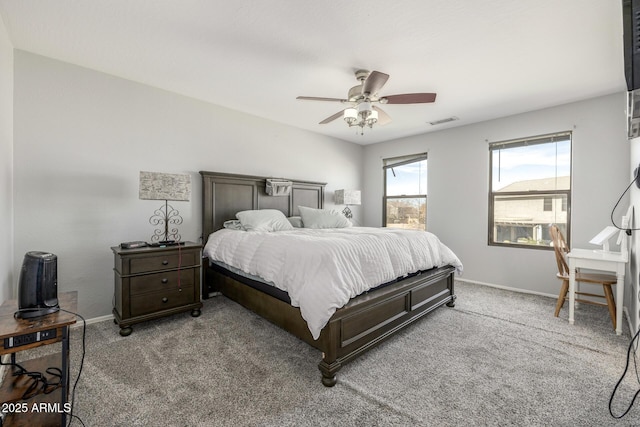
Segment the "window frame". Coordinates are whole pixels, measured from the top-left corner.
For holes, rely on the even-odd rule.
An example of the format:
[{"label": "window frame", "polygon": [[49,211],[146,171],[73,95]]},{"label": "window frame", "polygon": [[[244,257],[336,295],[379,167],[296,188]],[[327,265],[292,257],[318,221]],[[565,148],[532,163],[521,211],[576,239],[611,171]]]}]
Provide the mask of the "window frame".
[{"label": "window frame", "polygon": [[[566,211],[566,231],[565,236],[568,247],[570,247],[571,227],[571,206],[573,167],[573,136],[571,131],[564,131],[550,134],[541,135],[525,138],[489,143],[489,176],[488,209],[488,245],[491,246],[528,249],[541,250],[553,250],[553,246],[536,245],[532,245],[514,242],[508,243],[494,241],[494,227],[495,223],[494,214],[494,201],[497,196],[530,197],[528,198],[538,197],[543,198],[552,196],[552,200],[559,196],[566,196],[562,198],[561,207],[561,211]],[[493,190],[493,151],[499,149],[545,144],[568,140],[570,145],[569,150],[569,189],[565,190],[536,190],[501,192],[497,192]]]},{"label": "window frame", "polygon": [[[424,230],[427,231],[427,190],[425,187],[425,194],[421,194],[413,195],[405,194],[394,196],[387,196],[387,169],[388,169],[422,161],[428,159],[427,152],[409,155],[387,158],[383,159],[383,197],[382,201],[383,205],[382,210],[382,221],[383,227],[387,227],[387,204],[388,200],[399,199],[424,199],[425,209],[425,217]],[[428,165],[427,167],[427,175],[428,173]]]}]

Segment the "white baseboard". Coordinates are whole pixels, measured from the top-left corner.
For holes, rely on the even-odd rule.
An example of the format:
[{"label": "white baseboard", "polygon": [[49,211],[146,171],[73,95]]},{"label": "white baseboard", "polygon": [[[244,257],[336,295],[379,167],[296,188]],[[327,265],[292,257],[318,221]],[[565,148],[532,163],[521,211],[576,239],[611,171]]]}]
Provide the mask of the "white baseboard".
[{"label": "white baseboard", "polygon": [[[105,316],[101,316],[89,319],[86,319],[86,324],[88,325],[109,320],[112,321],[114,317],[112,316],[114,315],[103,315]],[[76,322],[75,324],[71,325],[71,328],[75,328],[80,327],[82,326],[82,322]]]},{"label": "white baseboard", "polygon": [[627,321],[632,338],[633,337],[637,331],[634,331],[633,328],[631,321],[631,318],[628,311],[627,306],[623,307],[623,311],[626,316]]},{"label": "white baseboard", "polygon": [[557,294],[551,294],[518,288],[511,287],[489,283],[472,280],[469,280],[457,278],[454,280],[467,283],[476,284],[501,289],[517,292],[536,295],[550,297],[555,299],[559,298]]}]

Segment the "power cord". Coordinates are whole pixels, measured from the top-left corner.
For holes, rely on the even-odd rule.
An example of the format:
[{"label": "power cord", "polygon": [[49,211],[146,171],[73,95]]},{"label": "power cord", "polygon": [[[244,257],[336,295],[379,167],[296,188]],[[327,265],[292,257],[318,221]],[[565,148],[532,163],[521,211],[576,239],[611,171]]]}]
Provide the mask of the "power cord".
[{"label": "power cord", "polygon": [[21,365],[13,362],[5,363],[0,360],[0,365],[13,367],[18,369],[13,374],[13,376],[27,376],[31,379],[31,383],[22,395],[21,399],[26,400],[31,398],[41,393],[48,394],[60,387],[62,383],[62,370],[56,367],[50,367],[45,370],[45,373],[58,379],[52,383],[45,375],[40,372],[34,371],[28,371]]},{"label": "power cord", "polygon": [[181,290],[181,275],[182,257],[182,253],[181,246],[183,245],[178,245],[178,268],[177,272],[178,276],[178,288],[180,292]]},{"label": "power cord", "polygon": [[[640,328],[630,342],[627,353],[626,365],[624,371],[622,375],[616,384],[612,392],[609,402],[609,412],[613,418],[620,419],[626,415],[631,409],[636,399],[640,393],[640,389],[637,390],[632,399],[628,407],[622,414],[618,416],[613,413],[612,407],[612,403],[616,392],[621,383],[626,375],[629,368],[631,355],[634,341],[637,340],[640,334]],[[636,377],[640,385],[640,378],[638,375],[638,369],[636,361],[635,352],[634,353],[634,364],[636,373]]]},{"label": "power cord", "polygon": [[623,228],[615,223],[614,217],[614,213],[619,204],[624,196],[629,190],[634,183],[638,180],[637,173],[638,173],[636,169],[636,176],[626,188],[623,192],[614,206],[611,212],[610,218],[613,226],[620,230],[625,230],[626,234],[630,236],[632,231],[640,230],[640,228]]},{"label": "power cord", "polygon": [[86,351],[86,321],[83,316],[77,313],[72,312],[61,308],[60,310],[78,317],[82,320],[83,324],[82,339],[82,351],[80,365],[78,373],[72,390],[71,397],[71,407],[69,415],[69,421],[67,426],[71,426],[74,418],[78,420],[84,427],[85,425],[81,418],[73,414],[75,403],[75,394],[76,390],[83,368]]}]

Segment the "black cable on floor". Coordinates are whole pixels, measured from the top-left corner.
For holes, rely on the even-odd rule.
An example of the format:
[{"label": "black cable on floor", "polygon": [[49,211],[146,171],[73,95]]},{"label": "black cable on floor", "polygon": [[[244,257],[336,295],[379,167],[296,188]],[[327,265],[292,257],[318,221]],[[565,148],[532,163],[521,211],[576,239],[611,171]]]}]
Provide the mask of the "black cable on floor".
[{"label": "black cable on floor", "polygon": [[[634,341],[639,338],[640,332],[640,328],[630,342],[627,353],[626,365],[624,371],[622,375],[615,386],[612,392],[609,402],[609,411],[612,417],[619,419],[625,416],[631,409],[636,399],[640,393],[640,389],[637,390],[632,399],[629,405],[625,411],[621,415],[617,416],[613,414],[612,405],[613,400],[616,392],[619,386],[623,380],[629,368],[631,355]],[[638,376],[636,363],[634,354],[634,364],[636,367],[636,376]]]},{"label": "black cable on floor", "polygon": [[83,368],[86,351],[86,320],[82,316],[76,313],[62,309],[59,310],[75,315],[81,319],[83,323],[82,342],[82,352],[80,365],[76,380],[73,387],[71,395],[71,407],[69,415],[69,421],[67,425],[70,426],[74,418],[78,420],[84,427],[85,425],[81,418],[73,414],[75,403],[75,396],[76,388],[80,378]]}]

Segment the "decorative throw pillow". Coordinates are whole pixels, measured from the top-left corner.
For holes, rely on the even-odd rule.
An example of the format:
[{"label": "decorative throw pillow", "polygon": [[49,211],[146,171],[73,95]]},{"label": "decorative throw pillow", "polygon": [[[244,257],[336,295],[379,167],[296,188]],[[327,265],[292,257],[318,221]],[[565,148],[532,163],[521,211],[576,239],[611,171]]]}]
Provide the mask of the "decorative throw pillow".
[{"label": "decorative throw pillow", "polygon": [[250,210],[238,212],[236,217],[241,223],[245,230],[250,231],[264,231],[269,232],[287,230],[291,230],[294,228],[281,211],[273,209],[263,209],[261,210]]},{"label": "decorative throw pillow", "polygon": [[316,209],[302,206],[298,206],[299,211],[305,228],[313,228],[317,229],[326,228],[342,228],[351,227],[352,223],[338,211],[332,210]]},{"label": "decorative throw pillow", "polygon": [[227,229],[242,230],[244,231],[245,229],[239,220],[228,220],[223,223],[223,227]]}]

